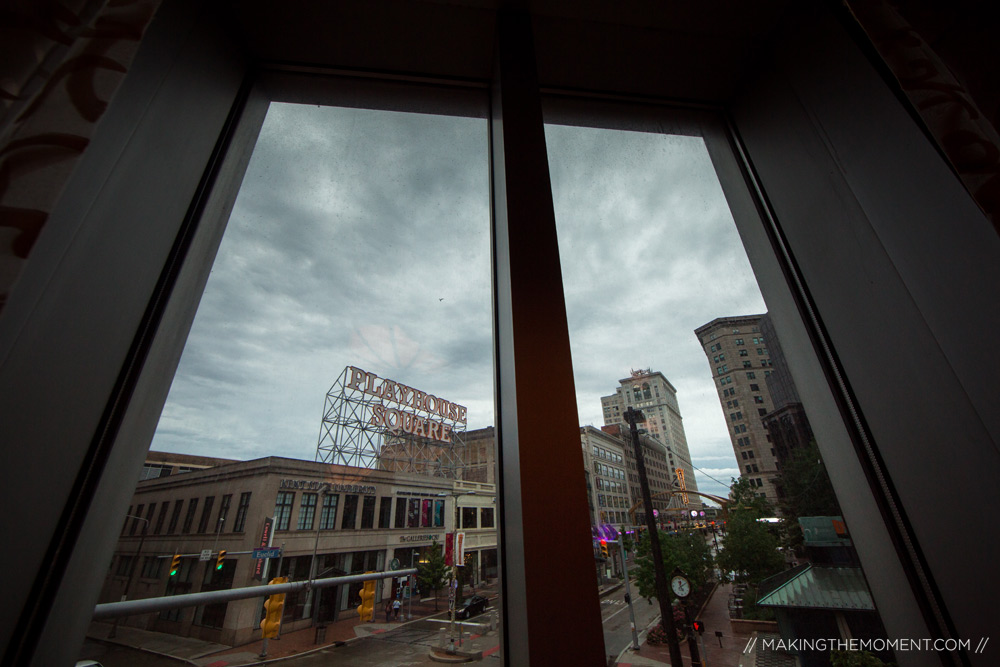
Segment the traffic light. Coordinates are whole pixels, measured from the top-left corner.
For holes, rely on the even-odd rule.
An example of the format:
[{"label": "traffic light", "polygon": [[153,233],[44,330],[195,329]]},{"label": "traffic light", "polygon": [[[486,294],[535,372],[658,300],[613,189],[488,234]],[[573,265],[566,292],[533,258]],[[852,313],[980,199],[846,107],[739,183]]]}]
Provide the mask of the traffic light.
[{"label": "traffic light", "polygon": [[226,557],[227,551],[225,550],[220,550],[217,557],[217,561],[216,570],[221,570],[223,567],[224,561]]},{"label": "traffic light", "polygon": [[169,574],[171,577],[177,575],[178,571],[179,572],[181,560],[181,554],[175,554],[172,559]]},{"label": "traffic light", "polygon": [[[265,615],[260,624],[262,631],[262,638],[273,638],[277,637],[280,626],[285,598],[285,594],[273,594],[266,599],[264,605]],[[269,585],[286,583],[288,581],[287,577],[276,577],[269,582]]]},{"label": "traffic light", "polygon": [[705,628],[704,623],[698,620],[694,620],[692,624],[692,629],[700,634],[704,634]]},{"label": "traffic light", "polygon": [[364,586],[360,593],[361,601],[361,605],[357,606],[357,611],[362,621],[370,621],[374,620],[374,612],[375,580],[369,580],[364,582]]},{"label": "traffic light", "polygon": [[607,541],[605,539],[601,539],[600,541],[601,555],[605,558],[609,558],[609,554],[607,545]]}]

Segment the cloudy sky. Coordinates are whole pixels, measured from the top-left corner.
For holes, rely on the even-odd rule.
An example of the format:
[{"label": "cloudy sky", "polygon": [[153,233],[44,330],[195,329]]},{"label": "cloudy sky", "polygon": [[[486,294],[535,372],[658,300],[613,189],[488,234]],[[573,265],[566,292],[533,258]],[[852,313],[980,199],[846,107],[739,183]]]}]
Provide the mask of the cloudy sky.
[{"label": "cloudy sky", "polygon": [[[469,407],[469,429],[494,424],[492,388],[488,173],[486,120],[363,110],[274,104],[268,114],[152,444],[156,450],[246,459],[270,455],[314,459],[326,394],[346,366],[354,365]],[[764,305],[701,139],[552,126],[547,134],[581,424],[602,425],[600,396],[610,394],[633,367],[660,370],[676,388],[694,466],[725,483],[738,472],[709,365],[692,330],[719,316],[764,312]],[[725,495],[725,487],[698,472],[700,490]]]}]

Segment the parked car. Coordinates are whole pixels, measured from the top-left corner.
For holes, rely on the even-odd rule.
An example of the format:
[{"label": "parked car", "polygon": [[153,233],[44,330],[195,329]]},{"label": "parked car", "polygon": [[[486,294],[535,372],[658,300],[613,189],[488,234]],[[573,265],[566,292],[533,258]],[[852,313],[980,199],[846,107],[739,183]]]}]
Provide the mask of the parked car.
[{"label": "parked car", "polygon": [[455,612],[456,619],[465,620],[483,613],[486,609],[488,605],[488,599],[477,594],[465,599],[462,607]]}]

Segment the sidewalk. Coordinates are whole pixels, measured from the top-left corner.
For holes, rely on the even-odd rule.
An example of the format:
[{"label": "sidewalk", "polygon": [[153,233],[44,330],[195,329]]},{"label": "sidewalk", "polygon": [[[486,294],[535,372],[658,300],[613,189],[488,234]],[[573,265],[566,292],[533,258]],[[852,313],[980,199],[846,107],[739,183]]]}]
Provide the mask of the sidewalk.
[{"label": "sidewalk", "polygon": [[[731,591],[731,584],[719,584],[696,618],[704,622],[706,629],[703,638],[705,657],[711,667],[753,667],[751,656],[744,655],[743,651],[752,637],[752,633],[734,633],[729,624],[728,597]],[[669,647],[665,646],[652,646],[645,643],[643,635],[640,639],[640,648],[637,652],[627,649],[619,656],[618,667],[670,665]],[[684,667],[690,667],[690,649],[685,641],[681,646],[681,653]],[[717,631],[722,633],[720,649],[720,639],[715,635]]]},{"label": "sidewalk", "polygon": [[[267,658],[261,659],[262,640],[234,647],[182,636],[144,630],[119,624],[115,639],[109,639],[112,622],[93,622],[87,634],[92,639],[127,646],[163,656],[172,657],[180,662],[201,667],[232,667],[263,664],[333,646],[339,646],[358,638],[381,633],[447,612],[447,597],[440,597],[436,612],[434,599],[412,600],[412,611],[405,601],[398,620],[386,623],[378,604],[376,618],[384,622],[362,622],[352,610],[342,611],[340,620],[325,624],[325,635],[321,643],[316,644],[317,628],[312,626],[292,632],[283,632],[279,638],[268,640]],[[464,649],[473,652],[481,651],[489,655],[497,644],[496,632],[485,635],[466,636]],[[477,594],[493,598],[496,594],[496,585],[489,587],[478,587],[474,594],[471,588],[467,589],[467,595]],[[412,615],[412,620],[405,620],[408,610]]]}]

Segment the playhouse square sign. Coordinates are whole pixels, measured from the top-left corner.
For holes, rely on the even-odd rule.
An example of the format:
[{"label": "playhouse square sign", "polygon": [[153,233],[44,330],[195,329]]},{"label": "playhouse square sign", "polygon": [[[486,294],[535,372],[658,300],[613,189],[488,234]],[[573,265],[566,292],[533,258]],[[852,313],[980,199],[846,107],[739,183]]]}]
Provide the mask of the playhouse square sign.
[{"label": "playhouse square sign", "polygon": [[375,374],[352,366],[348,368],[349,377],[344,390],[353,390],[377,397],[384,402],[373,405],[369,425],[385,427],[394,434],[405,433],[446,443],[451,441],[451,432],[456,423],[467,424],[467,408],[386,378],[380,378]]}]

